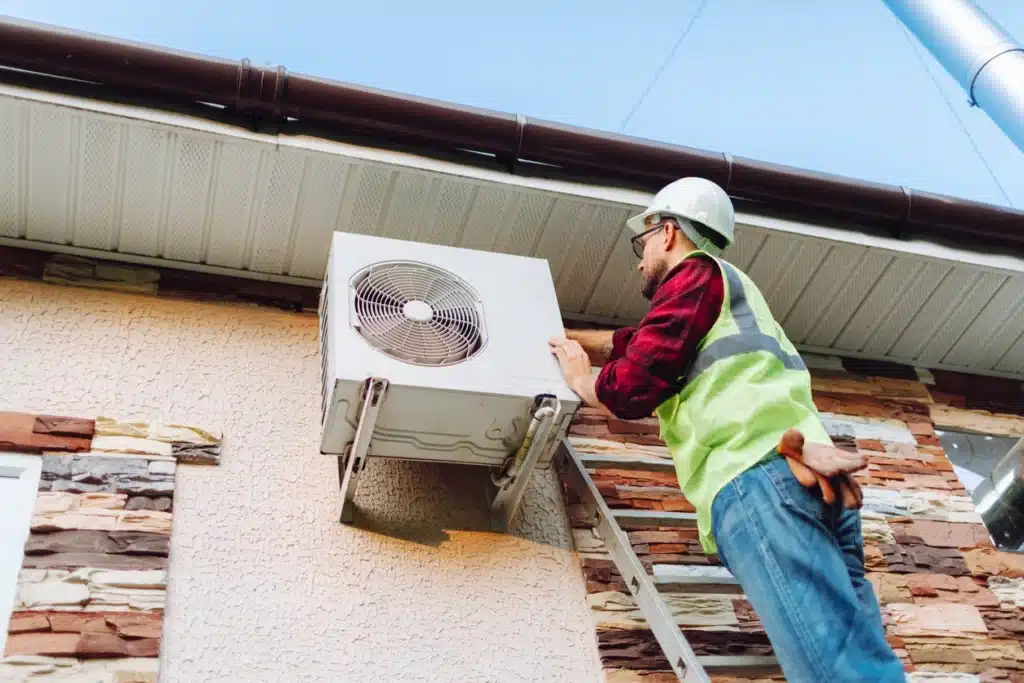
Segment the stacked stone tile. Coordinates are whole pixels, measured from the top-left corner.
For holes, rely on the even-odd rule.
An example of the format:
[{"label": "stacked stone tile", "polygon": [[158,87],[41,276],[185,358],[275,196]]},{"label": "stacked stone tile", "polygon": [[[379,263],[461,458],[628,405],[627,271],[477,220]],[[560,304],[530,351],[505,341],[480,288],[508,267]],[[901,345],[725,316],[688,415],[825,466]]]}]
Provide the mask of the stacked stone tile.
[{"label": "stacked stone tile", "polygon": [[[863,517],[868,576],[878,593],[890,642],[914,681],[1024,681],[1024,556],[996,551],[971,500],[956,475],[936,435],[932,412],[941,415],[940,425],[982,432],[997,425],[1001,434],[1024,433],[1024,418],[936,405],[926,385],[911,380],[861,376],[831,371],[815,374],[815,401],[834,433],[845,434],[836,444],[868,453],[870,466],[856,476],[866,492]],[[572,505],[572,520],[607,680],[616,683],[666,683],[675,679],[595,531],[585,522],[581,507]],[[739,595],[668,595],[668,601],[695,652],[708,655],[771,654],[771,647],[751,605]],[[638,556],[651,573],[671,572],[706,577],[728,576],[716,557],[702,554],[695,530],[649,528],[626,531]],[[615,455],[639,454],[669,459],[653,419],[624,423],[587,408],[577,415],[570,438],[579,451]],[[590,472],[610,507],[691,512],[671,473],[646,473],[602,468]]]},{"label": "stacked stone tile", "polygon": [[0,412],[0,450],[38,453],[42,459],[42,472],[4,654],[0,664],[0,681],[60,681],[64,683],[155,683],[157,678],[174,504],[175,475],[179,463],[217,464],[221,437],[208,431],[184,426],[118,422],[104,418],[89,420]]}]

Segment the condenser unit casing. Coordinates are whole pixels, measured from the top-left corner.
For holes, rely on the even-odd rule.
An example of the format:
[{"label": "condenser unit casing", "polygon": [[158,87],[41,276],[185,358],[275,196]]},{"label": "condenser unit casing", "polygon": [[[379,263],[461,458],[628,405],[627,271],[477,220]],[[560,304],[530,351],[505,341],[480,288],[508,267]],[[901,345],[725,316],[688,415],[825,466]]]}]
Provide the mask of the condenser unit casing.
[{"label": "condenser unit casing", "polygon": [[[352,450],[364,450],[363,456],[467,464],[505,468],[526,440],[532,442],[540,402],[558,410],[545,410],[544,444],[534,455],[536,467],[547,468],[580,400],[566,384],[546,341],[564,332],[548,263],[541,259],[339,232],[333,235],[320,305],[320,340],[322,360],[322,420],[321,453],[345,459]],[[372,419],[372,433],[363,435],[360,449],[360,425]],[[381,398],[367,397],[377,391]]]}]

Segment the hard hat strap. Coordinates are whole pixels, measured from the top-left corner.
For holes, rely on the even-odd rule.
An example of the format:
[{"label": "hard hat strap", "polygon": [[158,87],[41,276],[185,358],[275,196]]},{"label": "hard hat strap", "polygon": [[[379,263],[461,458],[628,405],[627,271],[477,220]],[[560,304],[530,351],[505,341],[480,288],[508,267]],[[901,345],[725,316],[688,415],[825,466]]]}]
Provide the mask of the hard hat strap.
[{"label": "hard hat strap", "polygon": [[723,250],[708,237],[704,235],[694,223],[688,220],[679,221],[680,229],[695,245],[699,249],[708,253],[715,257],[721,256]]},{"label": "hard hat strap", "polygon": [[668,219],[673,220],[686,237],[695,244],[697,248],[716,257],[720,256],[723,251],[712,239],[705,235],[698,225],[689,219],[675,214],[655,213],[649,216],[644,223],[652,228],[656,227]]}]

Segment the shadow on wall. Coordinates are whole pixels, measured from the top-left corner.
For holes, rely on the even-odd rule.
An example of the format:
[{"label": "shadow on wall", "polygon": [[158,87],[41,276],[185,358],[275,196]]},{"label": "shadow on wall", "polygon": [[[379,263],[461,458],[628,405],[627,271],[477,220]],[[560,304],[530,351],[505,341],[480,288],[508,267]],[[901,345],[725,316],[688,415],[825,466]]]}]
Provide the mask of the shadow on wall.
[{"label": "shadow on wall", "polygon": [[[434,548],[450,540],[450,532],[491,533],[488,494],[489,467],[370,458],[362,475],[355,501],[353,528]],[[546,471],[535,471],[509,533],[526,540],[563,549],[571,549],[567,512],[560,484],[554,467]]]}]

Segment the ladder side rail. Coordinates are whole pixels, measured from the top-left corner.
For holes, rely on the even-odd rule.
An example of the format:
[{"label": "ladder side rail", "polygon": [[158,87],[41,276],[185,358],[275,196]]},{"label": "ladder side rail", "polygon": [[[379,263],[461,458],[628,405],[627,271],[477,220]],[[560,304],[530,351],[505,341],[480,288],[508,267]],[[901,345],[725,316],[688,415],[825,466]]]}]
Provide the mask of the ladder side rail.
[{"label": "ladder side rail", "polygon": [[668,606],[658,593],[656,587],[633,550],[626,533],[619,527],[611,510],[601,495],[576,451],[567,439],[563,439],[560,448],[567,464],[569,482],[578,495],[602,538],[613,561],[622,576],[677,677],[683,683],[710,683],[710,679],[675,620]]}]

